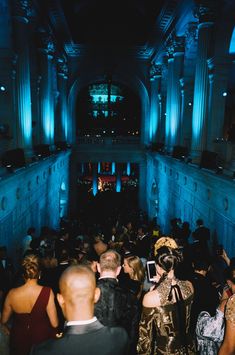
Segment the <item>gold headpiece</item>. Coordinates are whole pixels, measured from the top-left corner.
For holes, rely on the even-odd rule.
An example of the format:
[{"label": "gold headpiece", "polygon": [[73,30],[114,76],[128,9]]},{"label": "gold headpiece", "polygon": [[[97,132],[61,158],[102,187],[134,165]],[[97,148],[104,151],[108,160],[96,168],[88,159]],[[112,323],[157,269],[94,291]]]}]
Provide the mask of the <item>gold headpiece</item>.
[{"label": "gold headpiece", "polygon": [[170,247],[168,248],[177,249],[178,247],[178,246],[176,242],[173,238],[169,237],[162,237],[158,239],[154,246],[154,255],[158,254],[157,253],[157,250],[162,247],[165,246]]}]

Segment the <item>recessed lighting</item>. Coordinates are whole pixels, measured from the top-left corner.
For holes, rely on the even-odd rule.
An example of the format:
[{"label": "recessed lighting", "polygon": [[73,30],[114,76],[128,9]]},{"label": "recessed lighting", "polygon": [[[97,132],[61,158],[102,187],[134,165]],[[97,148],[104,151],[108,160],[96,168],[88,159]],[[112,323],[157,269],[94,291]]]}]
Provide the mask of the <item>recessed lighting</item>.
[{"label": "recessed lighting", "polygon": [[5,86],[0,86],[0,90],[2,91],[6,91],[6,90]]},{"label": "recessed lighting", "polygon": [[223,92],[223,96],[226,97],[227,96],[227,92]]}]

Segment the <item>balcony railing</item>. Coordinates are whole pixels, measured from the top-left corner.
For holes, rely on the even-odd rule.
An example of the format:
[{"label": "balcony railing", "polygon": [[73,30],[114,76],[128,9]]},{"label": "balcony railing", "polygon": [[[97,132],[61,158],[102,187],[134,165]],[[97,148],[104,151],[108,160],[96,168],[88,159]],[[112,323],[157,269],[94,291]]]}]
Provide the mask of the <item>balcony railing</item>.
[{"label": "balcony railing", "polygon": [[77,140],[77,144],[80,145],[86,144],[99,145],[109,145],[107,146],[114,145],[139,145],[140,143],[140,137],[123,137],[116,136],[118,137],[78,137]]}]

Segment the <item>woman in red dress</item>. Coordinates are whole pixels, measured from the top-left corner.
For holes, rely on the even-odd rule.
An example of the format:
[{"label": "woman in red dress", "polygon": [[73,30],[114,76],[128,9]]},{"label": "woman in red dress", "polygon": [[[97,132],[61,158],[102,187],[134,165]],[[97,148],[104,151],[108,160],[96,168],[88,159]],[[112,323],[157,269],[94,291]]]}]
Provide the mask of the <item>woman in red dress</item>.
[{"label": "woman in red dress", "polygon": [[13,315],[12,323],[12,327],[10,327],[10,353],[16,355],[28,355],[32,346],[48,339],[55,337],[58,324],[58,320],[53,291],[49,288],[38,285],[38,280],[40,276],[40,265],[39,258],[33,254],[25,257],[22,263],[23,273],[25,284],[17,288],[10,290],[6,298],[3,309],[1,321],[2,325],[6,326],[9,320]]}]

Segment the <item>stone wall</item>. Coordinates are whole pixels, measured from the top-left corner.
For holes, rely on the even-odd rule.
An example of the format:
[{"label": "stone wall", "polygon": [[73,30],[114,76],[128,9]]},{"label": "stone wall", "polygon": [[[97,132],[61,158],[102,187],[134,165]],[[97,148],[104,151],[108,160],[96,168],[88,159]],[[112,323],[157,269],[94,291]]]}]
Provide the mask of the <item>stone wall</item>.
[{"label": "stone wall", "polygon": [[60,220],[61,208],[61,196],[63,196],[63,214],[66,214],[66,207],[64,201],[68,201],[69,179],[69,166],[70,152],[65,152],[47,158],[14,172],[1,177],[0,182],[0,245],[6,245],[10,254],[13,258],[17,258],[22,238],[26,235],[27,229],[31,226],[36,227],[36,236],[39,236],[41,226],[48,226],[58,230]]},{"label": "stone wall", "polygon": [[158,154],[154,155],[149,154],[147,167],[148,185],[147,191],[148,211],[150,218],[157,217],[157,220],[161,227],[163,233],[169,233],[170,229],[170,219],[176,217],[189,222],[192,230],[195,230],[195,223],[198,218],[202,218],[206,226],[210,228],[212,237],[212,241],[215,239],[224,246],[230,256],[235,256],[235,198],[234,189],[235,181],[231,178],[222,175],[218,175],[211,171],[203,169],[193,165],[189,165],[167,156]]}]

